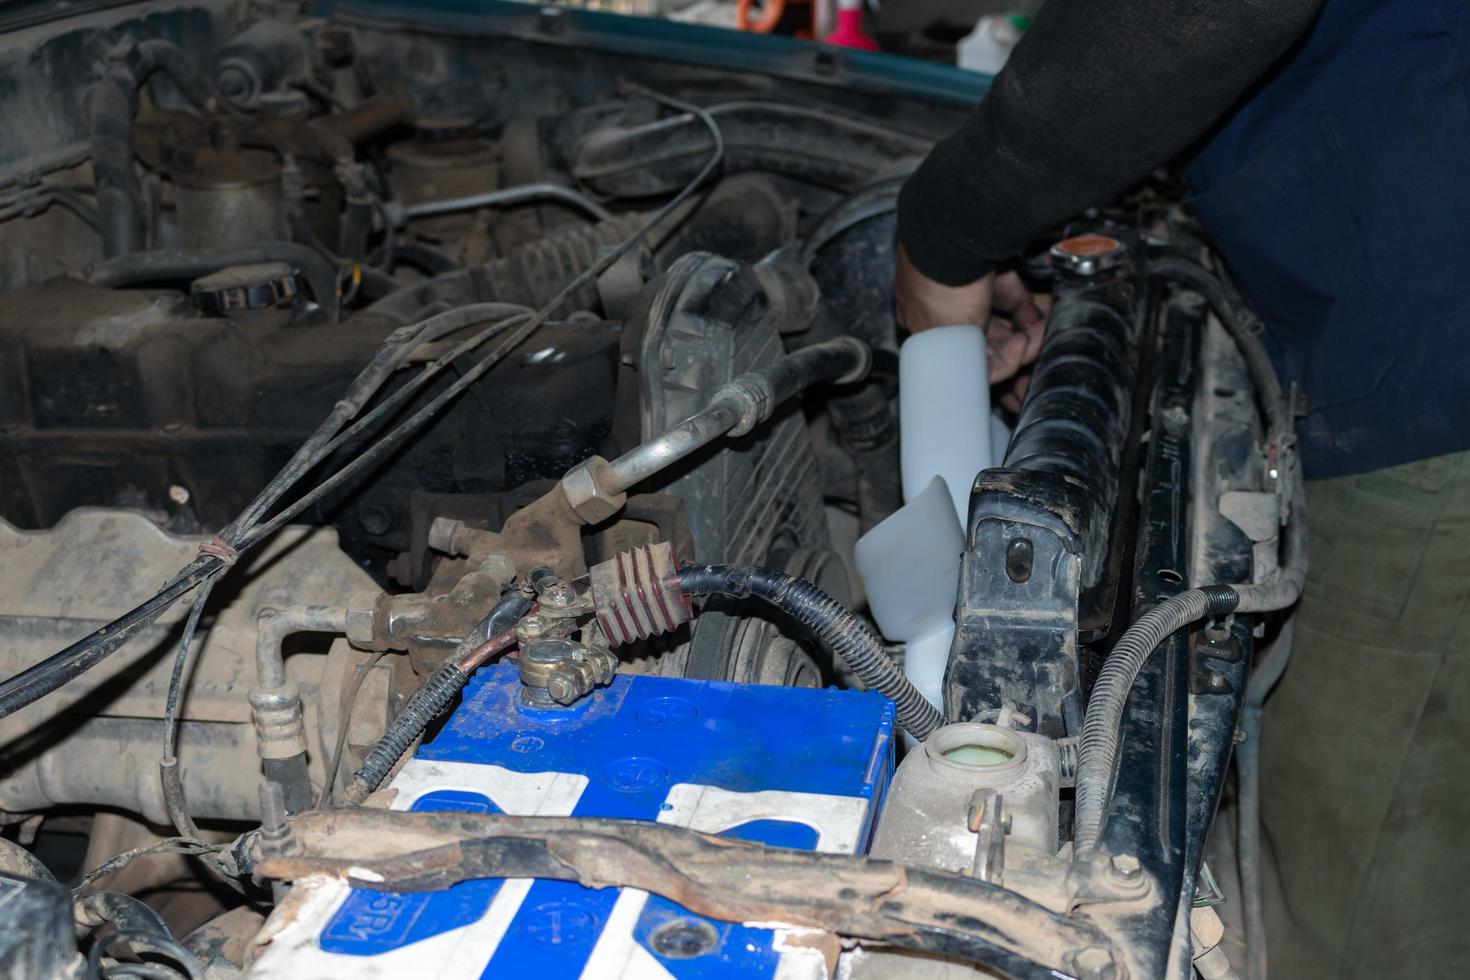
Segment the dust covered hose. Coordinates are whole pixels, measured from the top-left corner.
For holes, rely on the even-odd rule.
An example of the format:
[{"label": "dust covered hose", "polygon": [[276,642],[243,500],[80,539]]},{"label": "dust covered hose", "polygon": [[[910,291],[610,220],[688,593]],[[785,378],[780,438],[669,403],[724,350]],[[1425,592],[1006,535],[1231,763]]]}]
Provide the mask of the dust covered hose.
[{"label": "dust covered hose", "polygon": [[721,595],[735,598],[758,597],[782,610],[818,636],[868,687],[894,700],[900,725],[914,737],[921,741],[943,724],[943,716],[917,691],[887,654],[882,642],[859,618],[826,593],[806,580],[771,569],[752,565],[695,564],[681,567],[677,574],[679,586],[690,596]]}]

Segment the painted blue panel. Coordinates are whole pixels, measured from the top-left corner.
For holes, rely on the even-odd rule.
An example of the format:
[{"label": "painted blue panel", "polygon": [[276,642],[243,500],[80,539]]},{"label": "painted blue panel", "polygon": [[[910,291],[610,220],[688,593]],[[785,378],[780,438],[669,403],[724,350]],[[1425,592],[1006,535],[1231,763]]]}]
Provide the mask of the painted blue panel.
[{"label": "painted blue panel", "polygon": [[[893,770],[894,705],[871,692],[799,689],[624,675],[572,708],[535,709],[521,706],[516,666],[503,663],[481,671],[467,686],[460,706],[416,756],[420,759],[490,765],[525,773],[564,772],[589,777],[573,815],[656,820],[673,785],[693,784],[740,792],[774,790],[871,800],[861,835],[866,841]],[[491,955],[483,976],[579,977],[620,893],[617,889],[590,890],[571,882],[539,881],[532,885],[511,927]],[[445,892],[425,895],[353,894],[322,935],[325,950],[369,956],[470,923],[482,915],[499,882],[465,882]],[[652,896],[632,932],[675,978],[772,976],[780,960],[769,931],[706,920],[721,940],[710,952],[686,958],[661,956],[650,944],[657,929],[672,920],[697,918],[675,904]],[[727,835],[774,846],[812,848],[817,832],[795,812],[790,819],[756,819],[729,830]],[[440,790],[417,799],[413,809],[488,809],[494,805],[481,794]]]},{"label": "painted blue panel", "polygon": [[[387,893],[355,890],[338,910],[319,937],[319,944],[325,951],[361,956],[374,955],[475,922],[483,916],[501,885],[500,880],[477,880],[458,883],[442,893]],[[410,809],[420,812],[440,812],[451,811],[496,813],[503,812],[480,793],[444,790],[428,793],[418,799]]]}]

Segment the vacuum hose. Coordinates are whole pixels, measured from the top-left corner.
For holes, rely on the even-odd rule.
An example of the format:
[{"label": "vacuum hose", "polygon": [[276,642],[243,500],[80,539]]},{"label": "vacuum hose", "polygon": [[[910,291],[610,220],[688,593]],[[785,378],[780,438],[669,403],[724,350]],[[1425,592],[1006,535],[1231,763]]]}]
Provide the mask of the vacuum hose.
[{"label": "vacuum hose", "polygon": [[900,725],[920,742],[945,722],[942,715],[913,686],[887,654],[882,642],[860,619],[825,592],[806,580],[771,569],[752,565],[701,564],[682,567],[678,572],[678,585],[690,596],[717,594],[739,599],[753,595],[769,602],[812,631],[839,656],[868,687],[894,700]]}]

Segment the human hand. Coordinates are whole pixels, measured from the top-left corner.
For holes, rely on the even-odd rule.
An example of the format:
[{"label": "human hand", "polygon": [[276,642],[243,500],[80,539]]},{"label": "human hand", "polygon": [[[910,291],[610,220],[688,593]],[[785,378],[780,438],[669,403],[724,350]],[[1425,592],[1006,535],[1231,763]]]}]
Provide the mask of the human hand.
[{"label": "human hand", "polygon": [[998,402],[1013,411],[1018,410],[1027,379],[1017,375],[1037,358],[1047,323],[1050,303],[1047,295],[1033,296],[1017,273],[989,274],[972,283],[956,287],[943,285],[922,274],[910,261],[902,245],[897,248],[894,284],[895,314],[900,326],[912,333],[944,325],[969,323],[984,327],[987,340],[989,381],[993,385],[1013,381],[1004,391],[998,392]]}]

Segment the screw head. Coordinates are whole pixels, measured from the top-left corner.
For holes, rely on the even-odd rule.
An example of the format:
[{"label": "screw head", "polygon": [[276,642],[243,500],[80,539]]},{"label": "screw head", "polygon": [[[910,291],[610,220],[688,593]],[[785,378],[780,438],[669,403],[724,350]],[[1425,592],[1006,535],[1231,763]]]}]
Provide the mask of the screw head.
[{"label": "screw head", "polygon": [[1125,881],[1136,881],[1142,876],[1142,865],[1137,857],[1127,854],[1113,855],[1110,861],[1110,870],[1119,878]]}]

